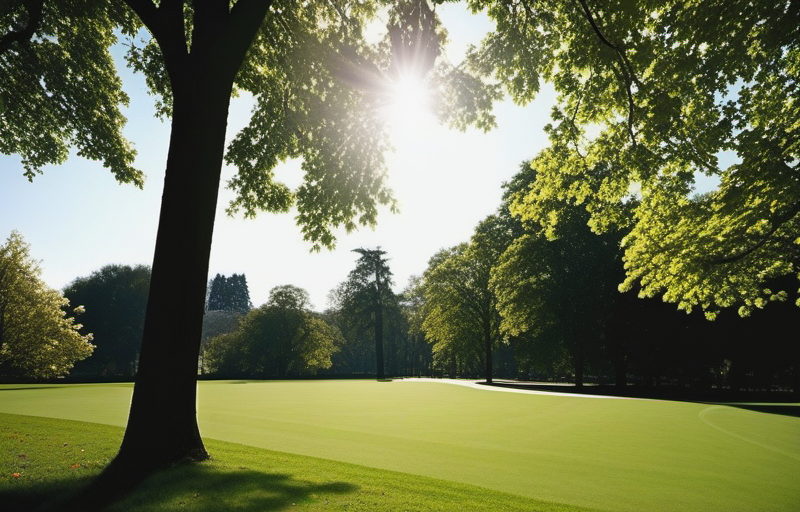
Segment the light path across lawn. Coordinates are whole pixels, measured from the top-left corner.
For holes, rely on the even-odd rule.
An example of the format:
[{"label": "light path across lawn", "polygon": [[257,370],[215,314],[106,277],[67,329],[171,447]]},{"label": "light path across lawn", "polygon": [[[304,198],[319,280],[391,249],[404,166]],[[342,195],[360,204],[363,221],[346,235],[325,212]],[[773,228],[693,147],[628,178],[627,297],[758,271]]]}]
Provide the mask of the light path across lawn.
[{"label": "light path across lawn", "polygon": [[[610,399],[637,400],[650,400],[648,399],[603,395],[572,393],[567,393],[529,389],[524,389],[509,387],[502,385],[491,385],[481,384],[482,381],[467,380],[443,378],[435,378],[410,377],[397,380],[404,382],[439,382],[464,386],[482,390],[541,395],[571,397]],[[504,383],[513,384],[515,381],[495,381],[499,383]]]},{"label": "light path across lawn", "polygon": [[[767,437],[760,441],[754,438],[758,432],[749,436],[741,435],[721,426],[716,422],[709,418],[708,416],[716,412],[729,412],[730,408],[724,406],[712,405],[700,411],[698,415],[701,420],[708,425],[728,435],[741,440],[761,447],[786,456],[796,460],[800,462],[800,454],[784,449],[779,446],[775,446],[775,441]],[[735,425],[735,422],[729,422]]]}]

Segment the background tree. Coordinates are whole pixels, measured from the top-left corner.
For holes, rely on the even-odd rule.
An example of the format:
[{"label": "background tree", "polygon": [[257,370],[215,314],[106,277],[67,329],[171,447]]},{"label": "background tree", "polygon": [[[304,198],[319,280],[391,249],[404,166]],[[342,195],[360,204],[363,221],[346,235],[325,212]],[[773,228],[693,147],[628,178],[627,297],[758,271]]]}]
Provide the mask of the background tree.
[{"label": "background tree", "polygon": [[[559,357],[562,348],[568,354],[577,386],[582,386],[587,361],[597,361],[601,347],[612,342],[605,337],[607,323],[611,321],[615,302],[620,299],[617,286],[623,275],[620,244],[623,235],[614,231],[596,236],[588,226],[589,216],[582,207],[542,198],[550,203],[545,207],[559,217],[557,227],[546,232],[538,223],[525,222],[514,226],[515,239],[503,253],[493,271],[491,286],[496,294],[498,311],[502,317],[501,328],[506,335],[517,336],[527,334],[524,338],[538,346],[539,353]],[[539,178],[534,168],[524,165],[520,172],[506,187],[505,200],[500,210],[507,213],[508,207],[524,195],[530,202],[527,191],[535,187]],[[544,348],[548,343],[555,343],[556,347]]]},{"label": "background tree", "polygon": [[394,294],[391,289],[392,283],[392,274],[387,264],[388,260],[382,256],[387,253],[379,248],[373,249],[366,249],[360,248],[353,250],[361,255],[356,263],[356,267],[350,272],[342,288],[342,296],[343,306],[362,317],[369,317],[371,321],[375,347],[376,377],[383,380],[386,376],[385,371],[384,344],[384,315],[387,305],[395,303]]},{"label": "background tree", "polygon": [[[366,273],[365,282],[349,279],[339,284],[328,296],[329,308],[323,317],[342,331],[343,343],[335,356],[331,372],[341,374],[375,374],[376,365],[376,334],[374,282],[368,282],[375,277]],[[419,375],[429,370],[432,351],[420,332],[412,332],[410,325],[413,314],[419,315],[418,307],[422,297],[408,299],[404,295],[397,295],[388,287],[383,290],[381,301],[382,323],[381,321],[384,368],[386,375]],[[387,267],[385,271],[387,276],[391,274]],[[348,278],[355,276],[353,271]],[[411,306],[415,300],[418,304]]]},{"label": "background tree", "polygon": [[237,331],[217,335],[208,341],[203,352],[203,366],[209,373],[230,378],[246,378],[250,371],[247,339],[237,335]]},{"label": "background tree", "polygon": [[498,217],[493,215],[481,222],[469,244],[462,244],[451,249],[442,251],[433,256],[423,276],[424,282],[423,293],[425,302],[423,328],[428,339],[434,343],[433,353],[442,362],[448,358],[454,363],[459,360],[468,368],[476,370],[482,366],[485,379],[491,384],[493,375],[493,350],[501,340],[500,319],[496,309],[496,298],[489,285],[492,267],[507,243],[504,228]]},{"label": "background tree", "polygon": [[336,329],[311,313],[308,293],[302,289],[289,284],[271,289],[269,302],[245,315],[236,331],[216,337],[210,341],[206,351],[207,364],[212,371],[231,377],[254,377],[258,378],[295,376],[313,374],[318,370],[330,368],[332,355],[337,349],[341,336]]},{"label": "background tree", "polygon": [[[614,302],[619,294],[617,287],[622,270],[619,247],[620,236],[606,236],[602,238],[592,233],[586,223],[586,216],[580,214],[574,219],[560,223],[560,238],[550,241],[540,233],[526,234],[514,241],[501,258],[493,274],[492,286],[498,296],[498,310],[503,319],[502,328],[505,333],[516,336],[527,333],[537,339],[536,343],[556,343],[565,349],[570,358],[577,386],[582,386],[587,362],[597,359],[597,352],[607,341],[604,336],[606,324],[609,320]],[[558,354],[557,348],[550,353]]]},{"label": "background tree", "polygon": [[339,351],[333,357],[333,370],[338,373],[349,374],[373,374],[376,368],[375,357],[375,347],[374,322],[369,311],[361,308],[350,308],[351,303],[345,300],[347,296],[346,294],[347,282],[345,281],[329,292],[328,297],[329,309],[323,314],[327,321],[338,328],[342,334],[344,339]]},{"label": "background tree", "polygon": [[[561,198],[580,204],[591,214],[591,226],[599,231],[634,222],[624,246],[628,289],[639,283],[641,296],[660,294],[686,311],[697,305],[712,315],[721,308],[738,306],[742,315],[771,301],[786,299],[789,288],[766,288],[765,283],[779,276],[798,273],[800,266],[800,126],[795,121],[799,114],[800,3],[794,2],[706,1],[689,4],[674,0],[659,3],[579,0],[555,4],[541,0],[471,1],[472,9],[485,9],[498,27],[470,57],[473,67],[496,77],[519,103],[533,99],[543,78],[553,84],[561,98],[548,131],[551,143],[532,163],[540,179],[515,208],[522,217],[552,229],[560,220],[541,198]],[[699,203],[690,200],[696,176],[717,177],[720,185]],[[626,197],[635,190],[640,199],[631,216],[625,211]]]},{"label": "background tree", "polygon": [[208,369],[206,353],[210,340],[221,335],[231,333],[237,329],[243,315],[234,311],[216,310],[207,310],[203,318],[203,326],[201,338],[201,343],[200,360],[198,364],[199,370],[201,374],[207,373]]},{"label": "background tree", "polygon": [[208,297],[206,303],[206,307],[207,311],[229,311],[244,314],[252,309],[252,305],[245,275],[235,273],[228,277],[218,274],[211,280],[208,289]]},{"label": "background tree", "polygon": [[407,340],[405,347],[406,374],[414,376],[430,375],[432,360],[431,346],[426,339],[423,327],[425,314],[424,289],[422,276],[411,276],[407,285],[400,297],[400,307],[407,326],[406,332]]},{"label": "background tree", "polygon": [[[69,303],[58,291],[48,288],[40,277],[41,271],[36,261],[31,258],[28,245],[17,231],[13,231],[0,249],[0,378],[52,378],[66,375],[77,361],[89,357],[92,353],[91,334],[83,336],[78,332],[82,325],[74,323],[74,318],[66,316],[63,310]],[[76,314],[84,311],[79,305],[73,310]]]},{"label": "background tree", "polygon": [[87,310],[82,316],[83,330],[92,333],[95,347],[92,357],[77,363],[73,373],[77,375],[110,377],[115,376],[130,378],[134,376],[143,332],[144,320],[150,281],[150,270],[148,266],[107,265],[85,277],[76,278],[64,290],[64,294],[72,303],[83,305]]},{"label": "background tree", "polygon": [[465,275],[468,270],[464,256],[468,244],[464,243],[455,247],[439,251],[430,259],[428,267],[423,275],[424,282],[425,318],[422,325],[427,339],[432,343],[434,363],[454,377],[460,374],[479,372],[483,354],[481,340],[480,318],[470,315],[475,310],[462,303],[472,297],[466,289],[464,299],[453,290],[468,283]]},{"label": "background tree", "polygon": [[205,315],[203,321],[202,342],[207,343],[210,339],[220,335],[234,331],[237,327],[243,315],[237,312],[221,310],[208,310]]}]

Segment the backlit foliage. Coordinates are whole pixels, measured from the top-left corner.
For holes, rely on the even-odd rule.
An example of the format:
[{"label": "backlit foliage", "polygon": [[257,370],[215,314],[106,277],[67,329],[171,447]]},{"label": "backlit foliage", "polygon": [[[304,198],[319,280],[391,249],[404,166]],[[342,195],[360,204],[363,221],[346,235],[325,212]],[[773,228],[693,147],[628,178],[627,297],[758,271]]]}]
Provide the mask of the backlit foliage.
[{"label": "backlit foliage", "polygon": [[[498,27],[470,57],[475,65],[504,84],[514,99],[523,103],[535,96],[543,79],[553,83],[560,97],[547,130],[552,144],[531,162],[540,179],[514,202],[513,211],[525,220],[539,222],[551,232],[559,222],[559,212],[547,205],[564,200],[584,206],[591,214],[590,225],[598,232],[614,224],[633,227],[625,242],[627,277],[621,288],[641,287],[641,296],[662,295],[686,310],[699,305],[712,317],[720,307],[739,306],[741,314],[786,296],[786,290],[768,290],[763,283],[775,277],[800,271],[800,104],[798,100],[800,69],[800,5],[796,2],[752,2],[748,0],[668,1],[579,0],[557,3],[533,0],[470,1],[473,10],[486,10]],[[696,178],[701,175],[717,178],[720,186],[700,198],[692,197]]]}]

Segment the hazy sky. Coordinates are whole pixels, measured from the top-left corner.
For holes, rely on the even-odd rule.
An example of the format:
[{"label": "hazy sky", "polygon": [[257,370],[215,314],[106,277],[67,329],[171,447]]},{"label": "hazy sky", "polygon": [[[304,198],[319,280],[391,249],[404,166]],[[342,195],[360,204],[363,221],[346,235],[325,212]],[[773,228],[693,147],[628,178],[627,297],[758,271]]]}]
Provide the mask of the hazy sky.
[{"label": "hazy sky", "polygon": [[[221,189],[209,274],[246,273],[253,305],[265,303],[270,289],[280,284],[292,284],[307,289],[317,310],[327,307],[327,293],[345,278],[359,256],[351,249],[380,246],[387,251],[397,291],[402,291],[411,275],[424,272],[428,259],[438,250],[468,240],[476,223],[498,208],[502,184],[514,174],[523,160],[533,157],[546,143],[542,129],[548,120],[554,94],[548,88],[537,101],[523,108],[507,102],[496,107],[498,127],[487,134],[474,130],[463,133],[442,128],[422,113],[412,127],[407,121],[398,121],[394,142],[398,150],[389,156],[390,183],[402,208],[399,215],[382,208],[376,231],[365,228],[349,235],[340,232],[336,251],[309,252],[311,244],[304,242],[291,214],[278,215],[264,213],[254,220],[227,217],[223,210],[233,196],[229,190]],[[118,184],[101,164],[72,156],[65,165],[49,167],[30,184],[23,175],[19,158],[0,156],[0,236],[4,241],[13,228],[20,231],[30,245],[33,257],[42,261],[43,277],[50,286],[61,289],[78,276],[85,276],[107,264],[151,264],[154,247],[170,125],[153,118],[152,98],[147,95],[143,78],[123,67],[120,72],[131,101],[125,133],[139,151],[135,165],[147,174],[144,190]],[[438,8],[452,41],[447,54],[456,62],[468,44],[477,42],[492,26],[486,17],[468,15],[463,6],[450,4]],[[228,135],[229,139],[249,120],[250,108],[246,98],[234,100],[231,108]],[[275,174],[290,184],[298,184],[301,177],[298,161],[283,164]],[[234,174],[233,168],[223,169],[223,183]]]}]

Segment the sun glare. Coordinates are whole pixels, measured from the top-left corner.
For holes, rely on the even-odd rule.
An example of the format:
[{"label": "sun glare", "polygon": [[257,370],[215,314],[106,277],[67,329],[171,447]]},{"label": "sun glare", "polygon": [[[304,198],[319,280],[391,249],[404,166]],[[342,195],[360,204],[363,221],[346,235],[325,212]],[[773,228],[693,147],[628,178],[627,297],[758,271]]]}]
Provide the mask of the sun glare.
[{"label": "sun glare", "polygon": [[434,122],[432,108],[432,92],[425,82],[416,76],[407,76],[401,78],[392,84],[388,103],[383,111],[390,128],[395,143],[402,145],[403,140],[420,134]]}]

